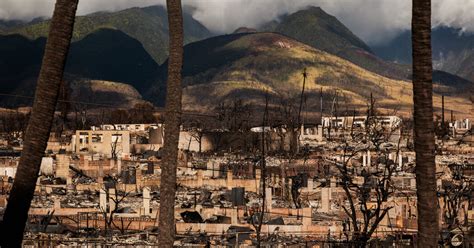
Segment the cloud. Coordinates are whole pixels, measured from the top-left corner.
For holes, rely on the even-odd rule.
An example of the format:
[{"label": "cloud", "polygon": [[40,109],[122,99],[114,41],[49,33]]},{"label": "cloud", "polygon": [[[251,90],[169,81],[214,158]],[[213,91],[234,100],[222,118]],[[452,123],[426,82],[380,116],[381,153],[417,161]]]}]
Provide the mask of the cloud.
[{"label": "cloud", "polygon": [[363,39],[372,43],[381,41],[394,36],[401,30],[407,29],[410,25],[411,9],[411,0],[292,0],[219,0],[203,0],[199,1],[188,1],[195,5],[198,10],[193,16],[213,31],[222,33],[231,32],[240,26],[255,27],[272,20],[286,13],[292,13],[309,6],[320,6],[328,13],[335,16],[346,25],[357,35]]},{"label": "cloud", "polygon": [[[56,0],[0,0],[0,19],[14,19],[29,20],[36,17],[50,17],[52,14]],[[159,4],[164,4],[164,0],[79,0],[78,15],[82,15],[100,11],[115,11],[132,7],[141,7]]]},{"label": "cloud", "polygon": [[474,32],[474,0],[436,0],[433,4],[433,24],[437,26],[442,25],[448,26],[456,28],[460,28],[467,32]]},{"label": "cloud", "polygon": [[[411,0],[183,0],[183,4],[195,7],[193,16],[211,30],[217,33],[229,33],[241,26],[256,27],[264,23],[275,19],[284,14],[292,13],[311,5],[321,7],[330,14],[335,16],[361,38],[371,44],[380,43],[389,40],[402,31],[410,28],[411,16]],[[433,0],[433,24],[460,28],[469,32],[474,32],[474,0]],[[51,15],[55,0],[0,0],[0,18],[7,19],[30,19],[34,17]],[[140,7],[158,4],[164,4],[165,0],[80,0],[78,14],[82,15],[98,11],[114,11],[136,6]]]}]

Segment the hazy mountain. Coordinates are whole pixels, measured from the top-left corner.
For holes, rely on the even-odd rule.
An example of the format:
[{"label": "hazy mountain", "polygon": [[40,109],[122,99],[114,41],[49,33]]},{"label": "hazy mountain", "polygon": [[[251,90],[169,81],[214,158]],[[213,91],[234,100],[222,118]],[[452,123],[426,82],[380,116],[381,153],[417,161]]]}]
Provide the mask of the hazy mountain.
[{"label": "hazy mountain", "polygon": [[4,31],[21,26],[25,24],[23,21],[19,20],[4,20],[0,19],[0,32]]},{"label": "hazy mountain", "polygon": [[[439,27],[432,30],[432,34],[433,56],[435,68],[441,70],[449,72],[474,81],[474,34],[462,33],[461,30],[447,27]],[[411,31],[405,31],[390,42],[382,45],[374,46],[373,49],[377,55],[387,60],[396,61],[409,64],[412,62],[411,47]]]},{"label": "hazy mountain", "polygon": [[[161,6],[152,6],[143,8],[133,8],[115,12],[99,12],[84,16],[77,17],[74,29],[73,41],[77,41],[98,30],[104,28],[114,29],[119,30],[140,41],[143,45],[146,51],[154,58],[157,63],[162,63],[167,56],[168,50],[168,26],[167,13],[165,8]],[[188,12],[183,12],[185,35],[185,42],[187,43],[210,37],[211,34],[207,28],[193,18]],[[49,20],[36,22],[15,29],[11,29],[5,33],[12,34],[20,34],[32,39],[36,39],[40,37],[46,37],[49,29]]]}]

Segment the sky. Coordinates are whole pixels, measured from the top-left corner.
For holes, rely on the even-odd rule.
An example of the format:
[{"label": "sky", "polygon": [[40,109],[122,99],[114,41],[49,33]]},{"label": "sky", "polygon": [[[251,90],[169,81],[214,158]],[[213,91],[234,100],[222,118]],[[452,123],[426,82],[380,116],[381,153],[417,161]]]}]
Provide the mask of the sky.
[{"label": "sky", "polygon": [[[264,23],[275,19],[284,14],[295,12],[308,6],[319,6],[328,13],[335,16],[353,31],[357,35],[369,44],[378,44],[387,42],[401,32],[410,28],[411,14],[411,0],[183,0],[183,4],[193,6],[196,10],[193,14],[194,18],[204,24],[207,28],[216,33],[230,33],[239,27],[257,27]],[[442,25],[463,29],[468,32],[474,32],[474,0],[433,0],[433,26]],[[29,20],[35,17],[49,17],[52,13],[55,0],[0,0],[0,19],[16,19]],[[165,0],[79,0],[78,15],[82,15],[98,11],[115,11],[131,7],[141,7],[159,4],[164,5]]]}]

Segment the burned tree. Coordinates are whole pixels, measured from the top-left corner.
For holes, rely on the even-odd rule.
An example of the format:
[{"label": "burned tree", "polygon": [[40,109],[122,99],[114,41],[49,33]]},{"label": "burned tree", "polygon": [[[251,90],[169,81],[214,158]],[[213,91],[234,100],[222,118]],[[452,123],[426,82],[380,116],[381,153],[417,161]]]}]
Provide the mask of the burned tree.
[{"label": "burned tree", "polygon": [[262,203],[257,210],[251,217],[251,223],[255,229],[256,233],[257,243],[257,247],[261,247],[262,238],[261,235],[261,231],[264,220],[266,207],[265,201],[266,197],[266,143],[265,145],[266,133],[265,126],[267,125],[268,119],[269,94],[265,94],[265,107],[262,120],[261,145],[260,163],[261,173],[261,180],[260,184],[261,194],[261,201]]},{"label": "burned tree", "polygon": [[[447,181],[443,181],[441,186],[438,191],[439,200],[442,207],[445,227],[449,231],[462,225],[467,223],[467,218],[463,224],[461,220],[460,221],[461,211],[465,211],[465,209],[470,209],[471,201],[473,197],[474,187],[474,181],[463,173],[463,165],[454,164],[450,165],[451,175],[451,180]],[[467,217],[466,211],[462,214]]]},{"label": "burned tree", "polygon": [[122,142],[122,134],[119,134],[118,132],[113,134],[112,135],[112,141],[110,145],[111,147],[111,153],[110,155],[112,159],[117,160],[118,158],[119,153],[120,155],[121,150],[117,150],[122,146],[117,145]]},{"label": "burned tree", "polygon": [[191,143],[193,138],[198,144],[198,152],[201,153],[202,151],[202,143],[205,132],[206,132],[210,125],[210,123],[206,122],[207,121],[203,119],[199,119],[195,118],[183,124],[188,131],[191,137],[189,141],[189,146]]},{"label": "burned tree", "polygon": [[130,194],[132,192],[123,191],[119,190],[118,185],[119,184],[118,177],[108,175],[104,178],[106,182],[101,189],[102,193],[100,194],[105,194],[105,199],[109,199],[109,206],[100,206],[100,213],[102,214],[104,222],[104,232],[105,236],[109,236],[113,228],[114,227],[124,234],[128,228],[130,226],[131,222],[125,225],[122,218],[120,219],[121,223],[120,226],[115,223],[115,215],[120,212],[121,208],[119,207]]},{"label": "burned tree", "polygon": [[250,123],[249,123],[251,115],[251,110],[250,105],[246,104],[242,99],[231,99],[233,100],[223,102],[216,107],[215,111],[217,114],[216,119],[220,124],[222,129],[232,131],[236,131],[245,130],[250,127]]},{"label": "burned tree", "polygon": [[[401,134],[398,137],[397,145],[392,148],[387,148],[381,144],[390,143],[390,138],[400,132],[401,127],[401,123],[395,123],[391,125],[384,124],[377,115],[373,116],[374,110],[369,109],[364,126],[361,128],[355,128],[353,122],[349,135],[344,135],[343,144],[340,149],[341,158],[339,162],[335,162],[341,179],[340,183],[346,198],[346,204],[341,205],[349,220],[349,226],[353,229],[350,238],[358,247],[365,247],[380,224],[392,207],[389,203],[390,198],[396,189],[392,178],[397,169],[397,161],[400,150]],[[369,151],[372,151],[375,155],[373,160],[375,164],[369,163],[365,167],[356,166],[357,163],[355,158],[359,155],[367,153],[371,156]],[[391,159],[389,154],[393,153],[395,149],[395,159]],[[371,101],[371,106],[375,106],[375,102]]]}]

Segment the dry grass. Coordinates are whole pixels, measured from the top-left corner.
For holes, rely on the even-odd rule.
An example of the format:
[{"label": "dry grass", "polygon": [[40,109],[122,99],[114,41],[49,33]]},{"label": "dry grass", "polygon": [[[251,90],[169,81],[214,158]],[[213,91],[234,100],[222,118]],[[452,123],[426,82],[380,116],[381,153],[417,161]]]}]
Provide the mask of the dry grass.
[{"label": "dry grass", "polygon": [[[347,99],[346,104],[353,106],[365,106],[371,91],[381,106],[389,112],[396,108],[399,114],[409,116],[412,111],[412,86],[411,82],[390,79],[366,70],[348,61],[279,35],[266,33],[260,34],[247,35],[228,44],[222,49],[241,49],[245,47],[252,56],[244,57],[236,61],[221,74],[231,81],[220,81],[207,83],[186,87],[184,91],[183,102],[186,109],[197,111],[206,111],[227,97],[235,97],[237,92],[241,92],[244,99],[249,98],[245,94],[249,92],[262,94],[266,91],[276,94],[287,92],[298,94],[301,90],[303,79],[302,75],[303,67],[307,69],[308,75],[306,87],[309,95],[317,95],[322,87],[324,93],[332,94],[336,91]],[[473,117],[471,100],[464,96],[454,94],[445,100],[447,111],[453,110],[457,117]],[[433,100],[435,109],[441,108],[441,98],[440,94],[435,94]],[[444,91],[450,91],[450,87],[444,87]],[[258,69],[262,67],[271,69]]]}]

